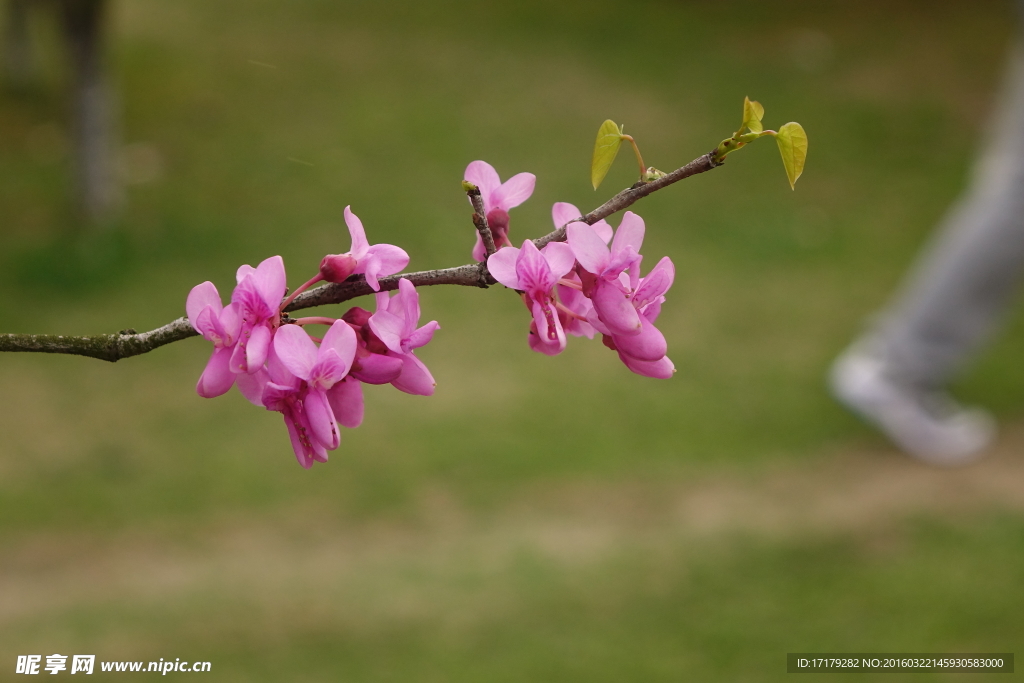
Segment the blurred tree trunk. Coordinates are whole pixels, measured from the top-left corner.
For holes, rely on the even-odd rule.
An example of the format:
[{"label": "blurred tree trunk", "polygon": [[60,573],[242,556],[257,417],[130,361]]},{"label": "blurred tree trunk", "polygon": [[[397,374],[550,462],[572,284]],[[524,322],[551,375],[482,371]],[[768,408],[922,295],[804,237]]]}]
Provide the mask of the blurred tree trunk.
[{"label": "blurred tree trunk", "polygon": [[113,92],[103,67],[103,40],[108,4],[107,0],[60,0],[60,10],[70,63],[70,90],[77,202],[84,217],[97,224],[111,217],[119,202],[120,192],[115,170],[115,122]]},{"label": "blurred tree trunk", "polygon": [[15,88],[21,88],[27,86],[35,79],[37,67],[32,49],[28,17],[30,0],[8,0],[6,4],[6,33],[4,41],[4,66],[8,83]]}]

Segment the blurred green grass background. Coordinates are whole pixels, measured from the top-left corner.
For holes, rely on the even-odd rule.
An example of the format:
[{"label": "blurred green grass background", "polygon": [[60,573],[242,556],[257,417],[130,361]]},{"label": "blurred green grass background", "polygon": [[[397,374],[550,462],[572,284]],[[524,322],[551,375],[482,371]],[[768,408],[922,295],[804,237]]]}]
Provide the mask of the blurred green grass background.
[{"label": "blurred green grass background", "polygon": [[[528,351],[523,305],[503,289],[422,289],[423,320],[439,319],[442,329],[421,353],[439,384],[430,400],[370,386],[365,425],[346,434],[330,462],[307,473],[295,464],[280,417],[251,408],[237,393],[207,402],[192,390],[209,352],[206,343],[191,339],[112,366],[79,357],[0,356],[0,668],[26,652],[94,652],[102,659],[190,658],[212,661],[217,680],[514,681],[774,680],[783,676],[786,651],[1011,651],[1021,637],[1022,505],[1012,484],[949,511],[939,495],[906,510],[893,501],[940,481],[957,491],[962,473],[922,473],[829,400],[823,385],[827,365],[885,298],[964,180],[1015,24],[1009,3],[882,3],[614,2],[420,3],[124,0],[115,4],[110,57],[121,99],[128,200],[117,223],[104,232],[83,232],[70,209],[59,45],[45,16],[35,24],[44,69],[37,87],[0,98],[0,311],[5,332],[95,333],[156,327],[182,314],[187,290],[207,278],[227,294],[237,265],[283,254],[292,287],[309,278],[323,255],[348,250],[342,211],[350,203],[373,241],[406,247],[415,270],[466,263],[474,234],[460,183],[466,163],[485,158],[504,178],[527,169],[539,177],[534,197],[512,213],[513,241],[549,232],[551,203],[568,200],[586,211],[633,181],[631,159],[620,159],[598,194],[588,184],[589,155],[598,124],[611,117],[638,139],[647,162],[668,171],[709,150],[737,127],[745,94],[764,103],[768,127],[799,120],[811,138],[806,174],[791,193],[774,146],[764,141],[732,156],[725,167],[675,186],[633,207],[646,219],[648,261],[671,255],[679,273],[661,318],[678,374],[665,383],[630,375],[600,342],[572,339],[566,353],[554,360]],[[768,483],[796,479],[837,495],[874,467],[905,483],[858,502],[887,514],[816,526],[814,505],[768,531],[742,521],[764,517],[764,507],[741,505],[735,521],[700,532],[701,510],[731,503],[699,497],[705,482],[721,482],[743,501]],[[1019,315],[956,390],[1014,425],[1024,408],[1023,324]],[[700,509],[681,523],[678,508],[692,499]],[[804,500],[811,492],[793,487],[782,502]],[[828,465],[838,458],[852,467],[837,478]],[[1008,456],[1022,440],[1011,426]]]}]

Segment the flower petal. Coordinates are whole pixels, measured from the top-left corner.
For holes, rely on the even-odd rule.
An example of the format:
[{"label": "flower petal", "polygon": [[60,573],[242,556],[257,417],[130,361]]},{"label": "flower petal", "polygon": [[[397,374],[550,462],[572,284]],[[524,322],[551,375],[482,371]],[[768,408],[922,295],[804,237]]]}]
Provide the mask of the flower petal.
[{"label": "flower petal", "polygon": [[402,391],[409,394],[429,396],[433,394],[436,387],[436,383],[426,366],[412,353],[404,354],[388,354],[401,358],[403,365],[401,376],[391,382],[393,386]]},{"label": "flower petal", "polygon": [[620,250],[612,252],[605,270],[604,274],[606,278],[613,276],[620,276],[628,267],[630,270],[630,277],[625,278],[624,286],[629,286],[633,278],[633,272],[637,273],[636,278],[638,281],[639,266],[642,258],[631,245],[627,245]]},{"label": "flower petal", "polygon": [[645,233],[645,225],[643,220],[640,216],[628,210],[624,214],[621,222],[613,237],[611,248],[613,259],[615,254],[622,251],[628,246],[632,246],[636,253],[640,252]]},{"label": "flower petal", "polygon": [[[283,364],[275,350],[275,344],[272,343],[268,354],[266,368],[269,380],[278,385],[290,387],[295,391],[298,391],[303,381],[296,376]],[[234,364],[234,357],[232,361]]]},{"label": "flower petal", "polygon": [[527,239],[522,246],[516,264],[516,270],[522,289],[532,294],[538,294],[544,296],[548,296],[558,279],[553,273],[547,260],[536,247],[531,240]]},{"label": "flower petal", "polygon": [[437,329],[440,329],[440,325],[435,321],[431,321],[413,332],[404,342],[403,346],[403,350],[407,351],[424,346],[431,341],[433,336]]},{"label": "flower petal", "polygon": [[665,294],[673,283],[675,274],[674,264],[668,256],[662,258],[652,271],[643,279],[633,296],[634,306],[639,309]]},{"label": "flower petal", "polygon": [[399,377],[402,371],[403,365],[401,358],[372,353],[357,357],[359,370],[351,370],[350,376],[362,382],[376,385],[390,383]]},{"label": "flower petal", "polygon": [[345,221],[351,236],[351,243],[350,254],[357,259],[361,259],[366,253],[369,247],[362,222],[351,210],[350,206],[346,206],[344,213]]},{"label": "flower petal", "polygon": [[415,330],[420,316],[419,295],[415,287],[411,281],[405,278],[399,279],[399,294],[394,298],[400,303],[400,315],[404,315],[405,326],[402,334],[403,340],[408,338]]},{"label": "flower petal", "polygon": [[569,245],[563,242],[549,242],[541,251],[548,263],[551,271],[556,279],[560,279],[570,272],[575,266],[576,260],[571,248]]},{"label": "flower petal", "polygon": [[653,362],[636,360],[619,352],[619,357],[629,370],[637,374],[648,377],[662,379],[667,379],[672,377],[675,372],[674,365],[667,356]]},{"label": "flower petal", "polygon": [[203,331],[196,327],[196,321],[200,313],[208,306],[212,307],[214,312],[219,316],[223,306],[220,296],[214,284],[208,281],[195,286],[190,292],[186,301],[186,310],[188,318],[194,329],[202,335]]},{"label": "flower petal", "polygon": [[[277,330],[273,341],[274,351],[281,364],[292,374],[304,380],[309,380],[311,370],[316,362],[318,353],[316,345],[302,327],[295,325],[285,325]],[[272,369],[271,376],[275,375]]]},{"label": "flower petal", "polygon": [[326,350],[333,349],[345,365],[346,369],[351,365],[356,353],[357,339],[355,332],[349,324],[342,320],[336,320],[325,334],[318,353],[318,357],[324,355]]},{"label": "flower petal", "polygon": [[410,258],[407,252],[399,247],[389,244],[382,243],[370,246],[368,250],[368,255],[374,256],[378,261],[380,265],[378,275],[385,276],[399,273],[408,265]]},{"label": "flower petal", "polygon": [[613,284],[605,280],[598,280],[593,293],[592,300],[595,309],[602,322],[613,334],[628,336],[640,334],[641,330],[641,324],[639,315],[626,294]]},{"label": "flower petal", "polygon": [[328,389],[342,379],[348,374],[351,363],[344,361],[334,349],[325,350],[321,346],[317,361],[310,371],[310,377],[308,381],[311,388],[322,390]]},{"label": "flower petal", "polygon": [[371,330],[391,351],[401,352],[402,337],[405,325],[404,319],[389,311],[377,311],[368,321]]},{"label": "flower petal", "polygon": [[330,450],[337,448],[340,442],[340,434],[334,414],[324,391],[316,390],[310,390],[303,402],[313,436],[325,449]]},{"label": "flower petal", "polygon": [[490,205],[486,210],[500,209],[507,211],[521,204],[531,196],[535,188],[536,176],[531,173],[518,173],[492,192]]},{"label": "flower petal", "polygon": [[556,202],[552,208],[552,218],[555,229],[560,228],[571,222],[575,222],[583,215],[576,206],[565,202]]},{"label": "flower petal", "polygon": [[562,352],[566,346],[566,338],[560,322],[553,306],[547,305],[534,301],[532,306],[533,322],[531,326],[531,333],[528,339],[531,348],[547,355],[556,355]]},{"label": "flower petal", "polygon": [[260,263],[252,275],[254,285],[257,292],[271,311],[276,311],[279,307],[287,289],[285,269],[282,257],[278,255],[269,258]]},{"label": "flower petal", "polygon": [[653,323],[649,322],[644,316],[640,316],[641,330],[639,334],[628,336],[612,335],[616,347],[620,352],[637,360],[650,362],[657,361],[666,355],[667,349],[667,343],[664,336]]},{"label": "flower petal", "polygon": [[272,337],[271,329],[265,325],[259,325],[253,329],[246,348],[247,372],[256,372],[266,361]]},{"label": "flower petal", "polygon": [[348,377],[327,391],[327,396],[333,413],[338,423],[347,428],[356,428],[361,425],[364,415],[364,404],[362,383],[352,377]]},{"label": "flower petal", "polygon": [[381,265],[378,259],[374,256],[369,254],[360,259],[355,271],[357,273],[362,273],[370,287],[376,292],[380,290],[380,286],[378,280],[378,275],[381,269]]},{"label": "flower petal", "polygon": [[297,422],[297,417],[292,410],[287,410],[283,412],[285,422],[289,435],[292,447],[298,462],[303,468],[308,469],[312,467],[313,461],[311,454],[311,445],[309,438],[308,432],[304,430],[304,426]]},{"label": "flower petal", "polygon": [[231,303],[220,312],[218,323],[223,342],[225,346],[233,346],[238,339],[240,330],[242,323],[242,314],[237,304]]},{"label": "flower petal", "polygon": [[584,269],[599,276],[604,271],[609,261],[610,253],[604,241],[597,235],[592,227],[583,223],[571,223],[567,228],[567,241],[577,261],[582,265]]},{"label": "flower petal", "polygon": [[613,234],[613,230],[610,224],[605,220],[603,219],[598,221],[591,226],[597,235],[607,244],[612,240]]},{"label": "flower petal", "polygon": [[189,316],[190,323],[194,329],[202,335],[205,340],[213,342],[216,346],[217,339],[220,335],[220,326],[217,314],[213,307],[208,305],[202,309],[194,316]]},{"label": "flower petal", "polygon": [[476,240],[472,252],[472,257],[475,261],[482,262],[487,258],[485,244],[484,246],[483,240],[479,232],[476,233]]},{"label": "flower petal", "polygon": [[592,308],[588,316],[588,322],[599,334],[611,336],[611,332],[601,320],[595,309]]},{"label": "flower petal", "polygon": [[491,274],[499,283],[516,290],[522,290],[516,270],[516,264],[520,250],[514,247],[503,247],[493,254],[487,260],[487,267]]},{"label": "flower petal", "polygon": [[269,382],[270,378],[267,370],[261,368],[256,372],[251,374],[245,373],[233,373],[235,378],[235,384],[244,397],[256,406],[264,406],[262,399],[265,389]]},{"label": "flower petal", "polygon": [[204,398],[210,398],[222,395],[228,392],[235,381],[236,374],[231,372],[229,365],[232,352],[232,348],[222,348],[214,350],[196,386],[197,393]]},{"label": "flower petal", "polygon": [[464,175],[464,179],[477,186],[480,190],[482,198],[484,202],[485,213],[492,208],[492,202],[491,197],[493,193],[501,184],[500,178],[495,169],[489,163],[478,160],[470,163],[467,167]]},{"label": "flower petal", "polygon": [[256,269],[251,266],[247,264],[243,264],[237,269],[236,274],[236,284],[240,284],[245,278],[245,277],[254,273]]}]

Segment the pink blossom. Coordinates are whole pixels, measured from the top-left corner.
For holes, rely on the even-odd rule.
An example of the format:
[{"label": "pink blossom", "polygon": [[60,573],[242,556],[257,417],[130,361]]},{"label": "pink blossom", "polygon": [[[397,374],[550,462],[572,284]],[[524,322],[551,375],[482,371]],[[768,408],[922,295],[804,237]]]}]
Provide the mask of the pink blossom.
[{"label": "pink blossom", "polygon": [[264,387],[261,402],[268,410],[282,413],[295,455],[300,465],[307,469],[311,467],[314,461],[326,462],[328,459],[326,447],[315,437],[303,399],[308,392],[308,386],[301,379],[290,373],[277,357],[272,346],[269,353],[267,365],[269,378]]},{"label": "pink blossom", "polygon": [[[502,184],[496,171],[491,165],[483,161],[477,160],[469,164],[465,172],[465,180],[477,186],[480,191],[488,224],[497,247],[512,246],[508,238],[509,220],[508,211],[526,201],[533,193],[536,180],[535,175],[530,173],[519,173]],[[486,251],[481,237],[477,233],[476,243],[471,254],[476,261],[485,261]]]},{"label": "pink blossom", "polygon": [[589,296],[598,315],[606,327],[617,335],[626,336],[641,334],[642,323],[636,309],[630,301],[630,292],[637,287],[639,279],[639,269],[642,258],[639,253],[645,230],[643,219],[635,214],[627,211],[613,237],[610,250],[592,227],[580,222],[570,223],[567,227],[567,241],[582,269],[593,278],[583,278],[584,292]]},{"label": "pink blossom", "polygon": [[591,316],[590,323],[605,335],[605,344],[617,351],[622,362],[634,373],[657,378],[669,378],[674,372],[674,364],[666,357],[667,344],[663,335],[654,324],[661,311],[661,304],[666,300],[664,295],[673,283],[675,271],[671,259],[664,257],[648,275],[640,280],[637,288],[630,293],[629,300],[637,312],[641,323],[641,332],[635,335],[619,335],[608,329],[598,315]]},{"label": "pink blossom", "polygon": [[230,304],[224,308],[215,285],[208,281],[193,288],[187,297],[186,308],[189,321],[193,328],[214,345],[214,350],[196,386],[197,393],[202,397],[211,398],[226,393],[235,382],[235,374],[230,371],[230,359],[241,329],[242,321],[237,304]]},{"label": "pink blossom", "polygon": [[436,384],[429,370],[414,354],[414,349],[427,345],[440,325],[435,320],[417,328],[420,315],[419,296],[413,284],[405,277],[399,280],[399,293],[391,298],[387,292],[377,293],[377,311],[369,318],[368,325],[374,334],[388,348],[388,356],[400,359],[403,364],[401,374],[390,383],[403,392],[420,395],[433,395]]},{"label": "pink blossom", "polygon": [[321,278],[330,282],[342,282],[351,274],[364,274],[366,280],[374,291],[379,291],[379,277],[398,273],[408,265],[410,259],[406,251],[396,246],[388,244],[369,245],[361,220],[347,206],[344,211],[345,221],[351,236],[351,250],[345,254],[325,256],[321,263],[320,270]]},{"label": "pink blossom", "polygon": [[279,256],[274,256],[262,261],[256,269],[246,265],[241,266],[236,273],[237,285],[232,294],[232,302],[238,308],[242,321],[238,339],[230,358],[231,372],[251,374],[256,372],[265,364],[274,330],[279,322],[279,309],[286,290],[286,279],[283,259]]},{"label": "pink blossom", "polygon": [[[355,355],[357,343],[355,333],[346,322],[339,320],[332,325],[325,335],[319,349],[303,328],[297,325],[286,325],[279,328],[275,336],[273,346],[276,357],[290,374],[303,381],[306,390],[298,399],[303,403],[305,415],[315,440],[327,450],[332,450],[338,446],[340,438],[336,420],[328,396],[328,391],[347,376]],[[289,381],[283,386],[294,387],[294,383]]]},{"label": "pink blossom", "polygon": [[488,269],[498,282],[523,293],[524,299],[533,316],[528,342],[533,350],[549,355],[556,355],[565,349],[566,339],[557,311],[554,294],[554,289],[559,280],[573,268],[575,260],[569,246],[560,242],[549,242],[542,250],[538,250],[531,240],[526,240],[521,248],[505,247],[488,258]]},{"label": "pink blossom", "polygon": [[372,314],[361,307],[352,307],[342,317],[353,329],[356,333],[358,344],[350,376],[364,383],[377,385],[391,383],[401,375],[404,364],[401,359],[387,355],[389,351],[388,347],[377,337],[368,324]]}]

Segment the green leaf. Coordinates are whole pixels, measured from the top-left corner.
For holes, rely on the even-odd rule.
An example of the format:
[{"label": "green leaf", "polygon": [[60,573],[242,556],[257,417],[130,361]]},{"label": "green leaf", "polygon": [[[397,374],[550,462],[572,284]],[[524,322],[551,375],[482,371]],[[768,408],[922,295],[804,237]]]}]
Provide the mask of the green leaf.
[{"label": "green leaf", "polygon": [[621,128],[610,119],[604,122],[599,129],[595,143],[591,168],[591,179],[595,191],[604,179],[616,157],[622,142]]},{"label": "green leaf", "polygon": [[760,133],[764,130],[761,123],[764,113],[763,107],[759,102],[750,100],[749,97],[745,97],[744,103],[743,120],[740,130],[741,133],[743,128],[747,128],[753,133]]},{"label": "green leaf", "polygon": [[790,184],[792,189],[795,189],[795,183],[803,171],[808,145],[808,138],[801,125],[795,122],[791,122],[782,126],[775,137],[779,148]]}]

